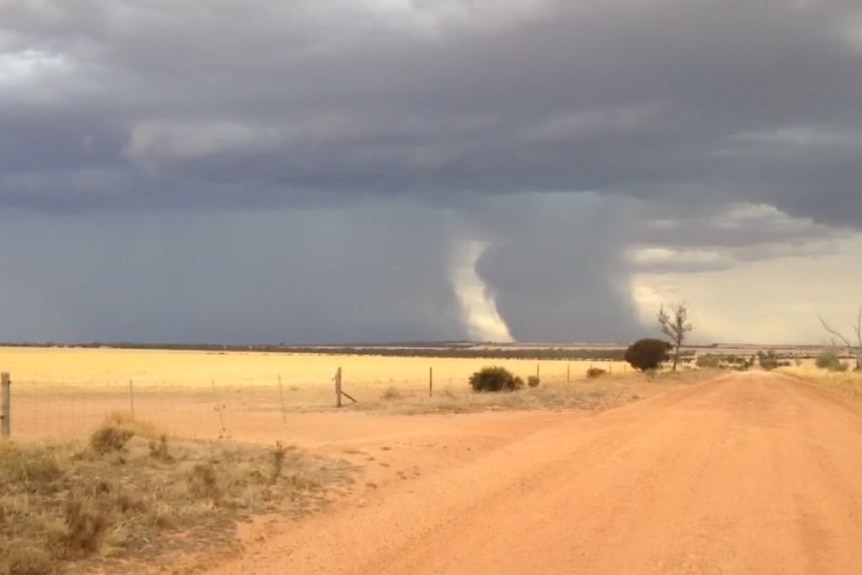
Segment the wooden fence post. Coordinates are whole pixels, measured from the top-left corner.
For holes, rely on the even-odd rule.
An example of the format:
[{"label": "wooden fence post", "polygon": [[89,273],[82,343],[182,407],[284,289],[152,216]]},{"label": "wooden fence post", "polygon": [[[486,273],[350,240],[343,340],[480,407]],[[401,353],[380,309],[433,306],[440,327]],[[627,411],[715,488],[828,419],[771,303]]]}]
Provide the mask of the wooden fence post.
[{"label": "wooden fence post", "polygon": [[0,437],[5,438],[9,438],[11,434],[11,379],[9,373],[3,372],[0,376]]},{"label": "wooden fence post", "polygon": [[567,383],[570,382],[570,375],[571,377],[570,368],[570,364],[567,364],[567,380],[566,378]]},{"label": "wooden fence post", "polygon": [[215,408],[219,415],[219,419],[221,427],[222,434],[226,433],[226,428],[223,411],[225,406],[220,402],[220,398],[218,393],[214,379],[212,379],[211,384],[214,398],[216,403]]},{"label": "wooden fence post", "polygon": [[335,380],[336,404],[338,408],[342,407],[342,369],[340,366],[337,370],[334,380]]},{"label": "wooden fence post", "polygon": [[278,376],[281,411],[283,423],[286,423],[286,410],[284,397],[282,379],[281,375]]},{"label": "wooden fence post", "polygon": [[134,396],[133,381],[131,378],[129,381],[129,390],[130,410],[130,414],[133,421],[135,418],[135,407]]},{"label": "wooden fence post", "polygon": [[433,397],[433,367],[429,367],[429,397]]},{"label": "wooden fence post", "polygon": [[342,383],[342,369],[343,368],[339,367],[334,378],[335,383],[336,399],[336,405],[338,408],[342,407],[342,397],[345,397],[354,403],[358,401],[349,394],[343,390]]}]

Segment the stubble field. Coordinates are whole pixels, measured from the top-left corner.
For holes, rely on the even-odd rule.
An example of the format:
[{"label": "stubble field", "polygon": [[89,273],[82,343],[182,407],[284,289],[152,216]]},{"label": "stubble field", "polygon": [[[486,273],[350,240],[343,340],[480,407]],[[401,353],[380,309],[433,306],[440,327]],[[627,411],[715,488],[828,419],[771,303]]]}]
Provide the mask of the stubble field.
[{"label": "stubble field", "polygon": [[[0,370],[11,373],[13,382],[15,435],[20,438],[37,438],[83,436],[111,413],[133,414],[136,418],[154,422],[173,435],[198,438],[228,437],[255,440],[279,437],[285,428],[302,419],[315,428],[315,421],[335,410],[334,376],[338,368],[342,368],[344,390],[359,402],[355,404],[346,399],[344,411],[398,414],[445,413],[491,409],[519,409],[542,406],[557,407],[595,407],[594,403],[646,395],[646,389],[629,393],[628,382],[634,375],[623,362],[550,361],[315,355],[264,353],[56,348],[0,348]],[[525,378],[538,372],[543,384],[535,390],[507,398],[476,398],[467,385],[469,374],[488,365],[500,365]],[[589,367],[601,367],[614,377],[587,383],[584,375]]]}]

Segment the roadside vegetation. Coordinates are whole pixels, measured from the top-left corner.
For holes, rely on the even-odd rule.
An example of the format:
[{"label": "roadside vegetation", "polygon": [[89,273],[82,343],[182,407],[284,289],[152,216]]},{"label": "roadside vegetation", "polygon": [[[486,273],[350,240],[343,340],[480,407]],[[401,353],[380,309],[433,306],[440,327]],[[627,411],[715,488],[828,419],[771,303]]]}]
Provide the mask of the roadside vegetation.
[{"label": "roadside vegetation", "polygon": [[667,361],[669,352],[674,349],[673,345],[663,340],[651,338],[647,338],[636,341],[625,352],[624,358],[634,369],[651,373],[661,368],[662,364]]},{"label": "roadside vegetation", "polygon": [[432,398],[427,391],[389,386],[383,389],[376,401],[364,401],[349,407],[354,410],[406,415],[471,413],[475,412],[544,410],[553,411],[573,410],[586,411],[600,411],[640,400],[665,390],[669,384],[693,384],[711,377],[714,372],[706,370],[663,371],[646,376],[637,372],[613,373],[599,367],[590,367],[584,373],[570,381],[559,377],[546,380],[534,375],[523,377],[497,366],[489,366],[472,374],[463,386],[436,389]]},{"label": "roadside vegetation", "polygon": [[350,465],[312,457],[279,443],[269,448],[216,442],[177,441],[160,433],[152,426],[114,415],[84,443],[52,444],[23,444],[0,441],[0,575],[47,575],[90,572],[103,564],[150,562],[173,551],[198,553],[223,552],[235,549],[234,532],[238,523],[260,514],[299,515],[315,511],[327,503],[327,489],[350,480]]},{"label": "roadside vegetation", "polygon": [[757,360],[757,356],[749,356],[734,354],[725,354],[706,353],[697,356],[695,364],[702,369],[726,369],[740,371],[745,371],[754,366]]},{"label": "roadside vegetation", "polygon": [[856,397],[862,397],[862,372],[855,369],[857,357],[854,350],[848,353],[841,354],[835,348],[821,353],[812,359],[807,359],[781,369],[783,373],[797,377],[809,383],[835,391],[845,395]]}]

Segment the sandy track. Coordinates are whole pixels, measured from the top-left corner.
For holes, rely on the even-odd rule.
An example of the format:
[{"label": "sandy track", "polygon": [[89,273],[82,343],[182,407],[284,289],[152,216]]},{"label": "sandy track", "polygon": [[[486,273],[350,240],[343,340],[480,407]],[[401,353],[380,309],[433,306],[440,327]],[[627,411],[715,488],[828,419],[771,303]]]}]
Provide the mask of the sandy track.
[{"label": "sandy track", "polygon": [[595,416],[549,417],[545,426],[531,425],[528,435],[489,443],[470,457],[450,461],[414,479],[390,483],[361,503],[348,502],[329,514],[288,526],[264,544],[251,545],[242,557],[220,566],[211,573],[396,575],[475,574],[803,574],[821,575],[862,573],[862,415],[852,406],[779,375],[755,373],[728,376]]}]

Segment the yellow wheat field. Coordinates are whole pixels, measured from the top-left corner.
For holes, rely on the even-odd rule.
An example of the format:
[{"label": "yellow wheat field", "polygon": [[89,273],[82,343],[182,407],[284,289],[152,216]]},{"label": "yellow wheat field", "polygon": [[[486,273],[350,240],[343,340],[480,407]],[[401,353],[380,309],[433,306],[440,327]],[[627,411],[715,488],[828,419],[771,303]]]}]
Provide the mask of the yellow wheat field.
[{"label": "yellow wheat field", "polygon": [[345,427],[344,416],[330,420],[323,411],[335,409],[334,373],[342,367],[344,390],[357,400],[359,409],[366,409],[393,395],[429,402],[429,368],[433,368],[434,400],[456,402],[471,395],[468,383],[469,374],[487,365],[502,365],[525,378],[539,370],[543,385],[566,385],[567,370],[571,370],[572,392],[589,387],[578,383],[591,365],[617,373],[633,373],[621,363],[351,356],[285,354],[273,353],[137,350],[62,348],[0,348],[0,371],[10,372],[13,382],[13,435],[19,438],[82,437],[116,412],[156,424],[160,429],[174,436],[204,438],[226,437],[254,441],[270,440],[286,432],[294,442],[301,435],[316,440],[341,438],[356,421]]},{"label": "yellow wheat field", "polygon": [[541,378],[546,381],[564,381],[569,373],[572,380],[583,378],[587,368],[594,366],[619,374],[630,369],[622,362],[504,360],[484,359],[350,356],[239,352],[176,351],[63,348],[0,348],[0,371],[10,372],[19,392],[58,389],[95,390],[115,389],[133,380],[136,388],[162,389],[167,388],[192,390],[211,386],[214,381],[219,387],[246,388],[278,385],[279,378],[288,387],[329,385],[337,369],[342,367],[344,384],[379,385],[418,385],[427,383],[432,368],[435,386],[465,386],[469,375],[484,366],[500,365],[523,377],[536,374],[537,366]]}]

